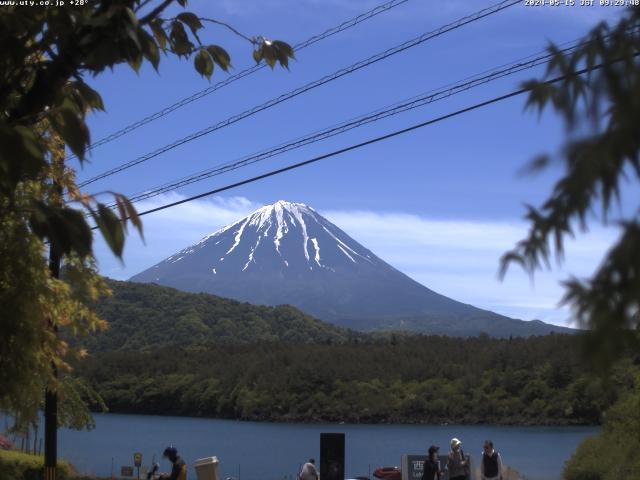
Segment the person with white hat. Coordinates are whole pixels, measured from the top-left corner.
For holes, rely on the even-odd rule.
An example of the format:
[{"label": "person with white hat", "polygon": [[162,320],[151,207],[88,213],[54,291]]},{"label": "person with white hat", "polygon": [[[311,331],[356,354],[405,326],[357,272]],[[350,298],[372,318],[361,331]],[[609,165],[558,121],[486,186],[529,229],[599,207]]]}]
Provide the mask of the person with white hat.
[{"label": "person with white hat", "polygon": [[461,441],[454,437],[451,441],[451,450],[448,455],[447,466],[449,473],[449,480],[466,480],[469,475],[469,467],[468,462],[461,447]]}]

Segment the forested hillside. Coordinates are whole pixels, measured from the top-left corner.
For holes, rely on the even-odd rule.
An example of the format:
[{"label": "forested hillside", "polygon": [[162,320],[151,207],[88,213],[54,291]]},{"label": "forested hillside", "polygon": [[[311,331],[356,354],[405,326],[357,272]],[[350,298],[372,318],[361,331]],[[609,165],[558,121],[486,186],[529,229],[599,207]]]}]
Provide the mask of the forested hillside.
[{"label": "forested hillside", "polygon": [[496,339],[483,336],[466,339],[442,337],[393,337],[364,343],[358,340],[343,344],[290,344],[266,342],[250,345],[215,344],[187,349],[161,348],[146,352],[113,352],[100,354],[83,362],[78,371],[101,394],[112,411],[119,412],[205,416],[251,420],[312,421],[538,424],[595,424],[600,422],[601,413],[634,384],[633,373],[640,361],[628,356],[606,385],[588,375],[579,356],[579,337],[574,335],[550,335],[545,337]]},{"label": "forested hillside", "polygon": [[108,284],[114,294],[110,297],[102,300],[95,306],[99,316],[109,322],[110,329],[82,339],[82,345],[92,352],[122,350],[135,351],[154,350],[168,346],[185,347],[191,345],[206,345],[210,343],[246,343],[260,341],[283,341],[291,343],[343,342],[352,337],[362,337],[362,335],[315,319],[290,306],[273,307],[257,306],[207,294],[184,293],[174,289],[150,284],[141,284],[108,280]]},{"label": "forested hillside", "polygon": [[[91,352],[124,351],[145,351],[170,346],[185,348],[195,345],[281,341],[288,343],[344,343],[390,337],[392,321],[387,326],[374,319],[356,325],[359,330],[346,329],[317,319],[287,305],[275,307],[253,305],[205,293],[187,293],[168,287],[107,279],[108,284],[113,293],[111,297],[101,299],[95,306],[98,315],[109,322],[110,328],[81,339],[82,346]],[[449,324],[443,320],[430,326],[438,335],[466,336],[460,324],[465,318]],[[521,335],[532,335],[541,330],[540,322],[519,322]],[[505,331],[501,320],[486,321],[483,328],[477,329],[473,333]],[[406,318],[403,323],[411,331],[413,319]],[[364,334],[361,330],[370,330],[379,328],[384,331]],[[395,336],[412,334],[396,332]]]}]

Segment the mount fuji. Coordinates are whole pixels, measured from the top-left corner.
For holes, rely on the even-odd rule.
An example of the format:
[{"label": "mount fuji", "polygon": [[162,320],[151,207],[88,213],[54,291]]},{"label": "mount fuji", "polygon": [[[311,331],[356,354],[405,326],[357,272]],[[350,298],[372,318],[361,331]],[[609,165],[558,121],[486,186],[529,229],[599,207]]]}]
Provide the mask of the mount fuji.
[{"label": "mount fuji", "polygon": [[538,321],[516,320],[445,297],[418,283],[380,259],[310,207],[303,204],[280,201],[259,209],[250,215],[207,236],[198,242],[131,278],[132,282],[155,283],[190,292],[204,292],[256,304],[274,305],[289,304],[320,319],[342,326],[363,330],[407,330],[433,334],[464,336],[485,333],[502,337],[573,331]]}]

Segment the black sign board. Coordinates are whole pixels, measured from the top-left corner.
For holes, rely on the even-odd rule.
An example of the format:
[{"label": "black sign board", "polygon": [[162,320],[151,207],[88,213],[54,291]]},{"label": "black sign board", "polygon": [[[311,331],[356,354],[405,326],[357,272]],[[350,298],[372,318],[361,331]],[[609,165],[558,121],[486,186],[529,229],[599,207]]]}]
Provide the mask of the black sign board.
[{"label": "black sign board", "polygon": [[406,469],[407,474],[403,476],[403,480],[421,480],[423,475],[424,467],[424,462],[429,458],[425,455],[407,455],[403,459],[403,467],[402,465],[403,475]]},{"label": "black sign board", "polygon": [[[424,469],[424,464],[428,459],[428,455],[403,455],[402,460],[402,480],[422,480]],[[442,472],[441,480],[449,480],[449,473],[446,469],[447,463],[447,455],[439,455],[438,459],[440,463],[440,467]]]},{"label": "black sign board", "polygon": [[345,446],[345,433],[320,433],[320,473],[323,480],[344,480]]},{"label": "black sign board", "polygon": [[134,475],[134,471],[133,467],[129,466],[122,466],[121,469],[121,476],[124,477],[133,477]]}]

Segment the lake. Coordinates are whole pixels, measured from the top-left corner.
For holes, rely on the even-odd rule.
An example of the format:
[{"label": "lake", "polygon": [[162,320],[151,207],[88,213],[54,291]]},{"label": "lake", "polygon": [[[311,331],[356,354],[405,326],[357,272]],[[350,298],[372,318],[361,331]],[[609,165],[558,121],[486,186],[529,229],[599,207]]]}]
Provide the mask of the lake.
[{"label": "lake", "polygon": [[216,455],[220,461],[220,478],[234,477],[243,480],[294,479],[301,463],[313,456],[319,463],[319,433],[324,432],[345,432],[346,476],[368,475],[379,466],[399,466],[402,454],[421,454],[433,443],[440,445],[442,454],[448,451],[449,440],[455,436],[462,440],[464,452],[478,459],[484,439],[493,440],[505,463],[516,469],[531,480],[548,480],[560,478],[563,465],[583,439],[598,432],[599,427],[558,427],[386,425],[312,424],[264,423],[196,418],[109,414],[95,414],[96,429],[89,432],[64,430],[59,431],[59,456],[68,459],[83,473],[109,476],[113,465],[117,476],[122,465],[133,465],[133,452],[143,453],[143,466],[149,465],[154,455],[161,465],[161,471],[170,471],[169,461],[160,458],[165,446],[174,444],[190,467],[189,479],[196,479],[192,466],[194,459]]}]

